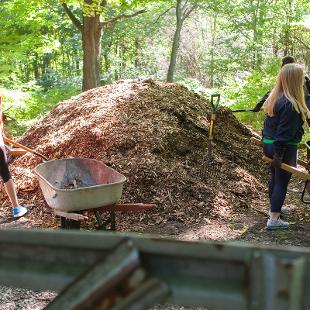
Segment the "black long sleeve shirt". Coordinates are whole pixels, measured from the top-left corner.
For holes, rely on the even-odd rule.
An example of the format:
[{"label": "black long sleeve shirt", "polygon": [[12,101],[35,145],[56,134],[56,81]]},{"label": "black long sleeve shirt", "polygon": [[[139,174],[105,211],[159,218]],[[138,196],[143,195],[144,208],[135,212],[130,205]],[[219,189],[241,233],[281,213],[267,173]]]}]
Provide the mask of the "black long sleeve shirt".
[{"label": "black long sleeve shirt", "polygon": [[272,117],[267,115],[264,124],[263,133],[263,137],[274,141],[275,149],[276,152],[283,148],[287,146],[287,144],[294,143],[298,144],[301,140],[304,133],[303,125],[303,121],[300,114],[294,109],[290,101],[282,94],[278,98],[275,104],[274,109],[274,114]]}]

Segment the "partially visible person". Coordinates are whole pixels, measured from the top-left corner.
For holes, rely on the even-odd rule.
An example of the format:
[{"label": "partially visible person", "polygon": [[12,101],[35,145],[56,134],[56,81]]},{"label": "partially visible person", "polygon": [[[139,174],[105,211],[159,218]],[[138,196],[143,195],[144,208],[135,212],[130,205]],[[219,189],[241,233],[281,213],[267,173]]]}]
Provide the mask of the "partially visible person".
[{"label": "partially visible person", "polygon": [[12,213],[13,217],[17,218],[22,216],[26,214],[28,212],[27,208],[19,204],[16,192],[14,183],[11,177],[8,167],[6,152],[4,141],[5,140],[3,128],[2,113],[2,99],[0,95],[0,175],[3,181],[5,190],[8,196],[12,206]]},{"label": "partially visible person", "polygon": [[264,109],[267,114],[264,124],[263,131],[263,146],[264,154],[272,159],[271,168],[271,177],[269,185],[270,213],[270,217],[267,222],[267,230],[288,228],[289,223],[284,221],[280,218],[281,210],[284,203],[291,174],[280,168],[281,162],[296,167],[297,161],[297,149],[304,133],[303,125],[305,121],[309,119],[310,113],[305,103],[304,92],[303,90],[304,76],[303,68],[297,64],[286,64],[281,69],[275,85],[267,99],[264,105]]},{"label": "partially visible person", "polygon": [[310,111],[310,78],[307,76],[305,76],[304,90],[305,92],[305,101],[308,108]]},{"label": "partially visible person", "polygon": [[[310,81],[309,77],[305,76],[304,79],[304,92],[306,104],[308,107],[309,110],[310,108]],[[260,100],[253,109],[253,112],[260,112],[263,105],[268,97],[270,93],[270,91],[268,91]],[[291,56],[286,56],[282,58],[282,60],[281,69],[284,65],[292,63],[296,63],[295,58]]]}]

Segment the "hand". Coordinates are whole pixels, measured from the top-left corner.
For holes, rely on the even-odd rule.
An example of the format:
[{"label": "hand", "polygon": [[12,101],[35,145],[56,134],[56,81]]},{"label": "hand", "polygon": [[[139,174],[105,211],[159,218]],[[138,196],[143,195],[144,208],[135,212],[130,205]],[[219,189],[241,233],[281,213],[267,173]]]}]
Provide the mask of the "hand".
[{"label": "hand", "polygon": [[13,161],[13,157],[11,151],[11,149],[5,145],[6,154],[7,158],[7,162],[8,164]]},{"label": "hand", "polygon": [[281,157],[276,154],[274,154],[271,164],[272,167],[275,168],[279,168],[281,167],[282,159]]}]

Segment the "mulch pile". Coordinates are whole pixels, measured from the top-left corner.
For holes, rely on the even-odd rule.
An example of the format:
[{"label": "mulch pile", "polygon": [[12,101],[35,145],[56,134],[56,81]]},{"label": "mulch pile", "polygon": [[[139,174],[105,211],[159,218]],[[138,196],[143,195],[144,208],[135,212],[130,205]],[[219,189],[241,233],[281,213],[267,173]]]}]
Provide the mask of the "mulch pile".
[{"label": "mulch pile", "polygon": [[[27,131],[19,142],[42,153],[50,159],[60,159],[68,157],[81,157],[98,159],[109,165],[126,176],[127,180],[123,193],[122,202],[154,202],[157,206],[156,210],[140,213],[130,213],[118,215],[118,226],[120,230],[135,231],[154,231],[160,229],[164,232],[168,222],[178,223],[183,227],[193,227],[211,217],[216,218],[240,208],[245,208],[265,190],[266,166],[261,162],[261,149],[250,142],[251,131],[239,122],[227,108],[220,108],[216,118],[212,157],[223,165],[220,177],[210,177],[206,183],[197,174],[206,153],[210,115],[210,104],[203,98],[179,85],[148,81],[120,81],[112,85],[96,88],[60,103],[44,118]],[[33,205],[28,216],[34,226],[47,227],[57,227],[58,223],[45,202],[37,180],[31,170],[42,160],[30,153],[11,163],[11,171],[19,191],[19,196],[26,204]],[[91,219],[85,226],[89,229],[94,228],[95,223]],[[10,212],[9,203],[6,212]]]}]

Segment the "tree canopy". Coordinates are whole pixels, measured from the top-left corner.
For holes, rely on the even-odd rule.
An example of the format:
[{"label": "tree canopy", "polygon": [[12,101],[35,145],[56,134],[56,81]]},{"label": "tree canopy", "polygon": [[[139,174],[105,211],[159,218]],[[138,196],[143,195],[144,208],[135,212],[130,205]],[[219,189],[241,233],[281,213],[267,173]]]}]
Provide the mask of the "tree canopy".
[{"label": "tree canopy", "polygon": [[2,88],[14,89],[24,87],[40,87],[43,92],[47,92],[54,88],[73,87],[84,90],[121,79],[132,78],[150,78],[181,82],[194,89],[219,89],[226,94],[227,101],[236,100],[243,103],[251,103],[259,98],[265,90],[270,88],[278,70],[281,57],[285,55],[292,55],[308,69],[310,58],[310,26],[303,23],[310,10],[309,0],[280,0],[276,1],[258,0],[238,0],[234,1],[214,0],[207,1],[197,0],[141,1],[137,0],[69,0],[63,1],[29,0],[26,6],[23,0],[2,0],[0,8],[0,76]]}]

